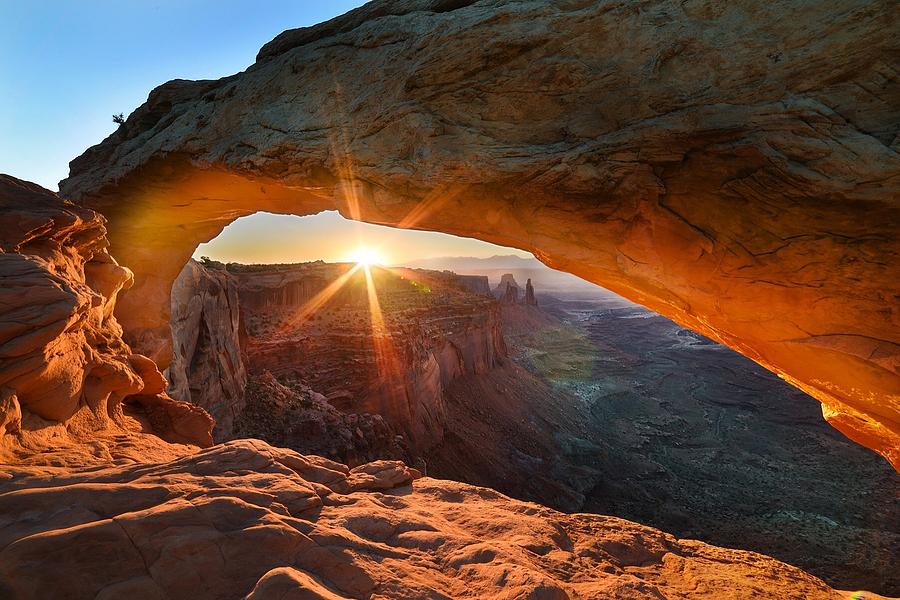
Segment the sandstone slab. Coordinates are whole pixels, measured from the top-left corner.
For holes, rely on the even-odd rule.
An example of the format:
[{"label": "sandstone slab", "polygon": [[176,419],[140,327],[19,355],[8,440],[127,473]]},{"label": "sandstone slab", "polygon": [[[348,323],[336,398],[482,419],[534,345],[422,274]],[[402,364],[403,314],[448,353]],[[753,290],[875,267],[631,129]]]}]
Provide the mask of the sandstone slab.
[{"label": "sandstone slab", "polygon": [[103,467],[86,461],[80,470],[55,471],[50,467],[14,467],[0,483],[0,594],[12,598],[222,598],[446,598],[651,599],[696,596],[723,598],[771,597],[805,599],[836,599],[845,597],[809,574],[762,555],[679,539],[623,519],[582,514],[566,515],[529,503],[515,501],[486,488],[426,478],[396,462],[381,461],[353,469],[324,459],[275,448],[256,440],[240,440],[165,461],[128,463]]}]

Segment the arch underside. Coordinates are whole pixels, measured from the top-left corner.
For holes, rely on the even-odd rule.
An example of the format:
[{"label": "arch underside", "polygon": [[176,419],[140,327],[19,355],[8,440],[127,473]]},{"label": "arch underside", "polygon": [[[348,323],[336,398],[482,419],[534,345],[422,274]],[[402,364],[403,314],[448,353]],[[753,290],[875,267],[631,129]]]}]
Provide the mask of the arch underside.
[{"label": "arch underside", "polygon": [[892,54],[890,3],[857,2],[812,6],[657,2],[642,10],[612,3],[478,3],[447,12],[430,11],[425,1],[361,18],[350,13],[329,26],[285,33],[264,49],[257,63],[241,74],[217,81],[173,82],[157,88],[116,133],[74,161],[60,193],[105,214],[114,256],[136,273],[136,287],[122,296],[115,311],[133,347],[165,366],[169,355],[169,290],[179,271],[199,243],[212,239],[231,221],[257,211],[304,215],[335,208],[348,218],[393,226],[446,232],[527,250],[550,266],[590,280],[739,351],[820,400],[827,419],[845,434],[900,465],[900,355],[898,242],[900,177],[896,74],[883,58]]}]

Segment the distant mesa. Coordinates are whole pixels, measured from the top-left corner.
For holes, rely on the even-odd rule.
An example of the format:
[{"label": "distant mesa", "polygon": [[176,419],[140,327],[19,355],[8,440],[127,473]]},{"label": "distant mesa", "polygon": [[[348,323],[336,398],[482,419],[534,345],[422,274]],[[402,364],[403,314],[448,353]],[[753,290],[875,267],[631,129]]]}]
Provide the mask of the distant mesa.
[{"label": "distant mesa", "polygon": [[[498,299],[502,305],[516,305],[520,303],[519,301],[521,288],[512,273],[506,273],[501,276],[500,281],[492,294]],[[537,306],[538,304],[536,299],[534,287],[532,283],[532,279],[528,278],[526,282],[522,303],[529,306]]]},{"label": "distant mesa", "polygon": [[[508,303],[510,297],[514,295],[516,301],[520,287],[512,273],[506,273],[502,275],[497,287],[494,290],[494,296],[505,303]],[[516,303],[515,301],[511,303]]]}]

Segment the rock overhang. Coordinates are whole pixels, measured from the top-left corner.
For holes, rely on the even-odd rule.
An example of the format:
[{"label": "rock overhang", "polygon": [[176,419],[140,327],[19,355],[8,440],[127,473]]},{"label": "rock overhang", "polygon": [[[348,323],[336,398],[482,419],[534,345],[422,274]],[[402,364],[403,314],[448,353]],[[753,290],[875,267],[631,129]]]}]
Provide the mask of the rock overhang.
[{"label": "rock overhang", "polygon": [[582,276],[736,349],[822,401],[825,416],[850,437],[882,453],[897,466],[900,456],[900,327],[897,316],[900,209],[897,86],[884,59],[898,51],[889,34],[896,22],[888,2],[847,1],[806,7],[786,3],[657,2],[643,8],[609,2],[458,2],[450,13],[431,2],[375,2],[317,27],[286,32],[268,44],[248,71],[218,81],[172,82],[156,89],[115,134],[74,161],[60,189],[66,195],[107,215],[113,254],[136,273],[136,290],[122,296],[116,311],[132,344],[164,365],[168,354],[168,292],[178,272],[198,243],[212,238],[230,221],[259,210],[303,215],[334,208],[351,218],[389,225],[442,231],[529,250],[550,266]]}]

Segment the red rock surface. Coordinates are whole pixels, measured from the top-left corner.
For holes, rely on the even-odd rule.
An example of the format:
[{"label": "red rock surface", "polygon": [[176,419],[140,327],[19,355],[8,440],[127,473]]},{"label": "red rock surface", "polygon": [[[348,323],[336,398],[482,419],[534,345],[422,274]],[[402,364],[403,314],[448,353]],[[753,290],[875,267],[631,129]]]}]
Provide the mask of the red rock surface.
[{"label": "red rock surface", "polygon": [[104,218],[93,211],[73,205],[37,185],[4,175],[0,177],[0,306],[4,311],[0,327],[0,433],[0,456],[17,456],[61,442],[70,437],[90,440],[99,431],[153,431],[173,442],[209,445],[212,421],[203,410],[165,395],[166,382],[153,361],[132,351],[121,339],[122,331],[113,313],[118,293],[132,284],[132,273],[108,255]]},{"label": "red rock surface", "polygon": [[324,459],[275,448],[256,440],[241,440],[199,451],[195,445],[167,443],[164,439],[208,443],[213,420],[200,408],[165,396],[166,382],[152,360],[130,352],[111,313],[116,291],[128,275],[104,252],[103,220],[94,212],[70,206],[35,185],[4,177],[0,188],[5,312],[2,373],[4,386],[0,395],[0,597],[22,599],[65,598],[375,598],[465,597],[552,598],[648,598],[697,594],[725,598],[763,594],[791,598],[839,598],[840,594],[804,572],[764,556],[678,540],[656,530],[611,517],[560,514],[536,505],[514,501],[488,489],[417,477],[420,473],[397,462],[379,461],[352,468]]},{"label": "red rock surface", "polygon": [[236,282],[224,270],[224,265],[203,265],[191,259],[183,268],[172,289],[171,301],[172,317],[173,357],[165,373],[169,381],[168,393],[175,397],[188,401],[208,411],[216,421],[213,435],[216,442],[232,438],[234,421],[244,408],[244,391],[247,381],[244,353],[245,337]]},{"label": "red rock surface", "polygon": [[166,367],[170,353],[168,299],[173,280],[198,243],[212,238],[234,219],[259,210],[303,215],[334,207],[354,219],[470,236],[531,251],[548,265],[586,278],[732,347],[821,400],[825,416],[847,435],[900,465],[900,327],[897,316],[900,173],[898,81],[890,59],[896,54],[897,10],[892,0],[806,2],[737,0],[554,2],[380,0],[315,27],[286,31],[264,47],[247,71],[216,81],[174,81],[155,89],[117,132],[73,161],[62,192],[102,212],[109,218],[114,254],[137,273],[139,292],[121,303],[118,313],[137,348]]},{"label": "red rock surface", "polygon": [[682,540],[623,519],[582,514],[566,515],[532,504],[515,501],[486,488],[425,478],[400,463],[383,461],[350,469],[338,463],[269,446],[257,440],[241,440],[187,455],[174,448],[170,458],[95,464],[87,459],[80,469],[31,466],[5,469],[0,485],[0,594],[16,599],[61,598],[251,598],[481,598],[584,599],[591,598],[656,599],[664,597],[837,599],[844,596],[806,573],[762,555]]}]

